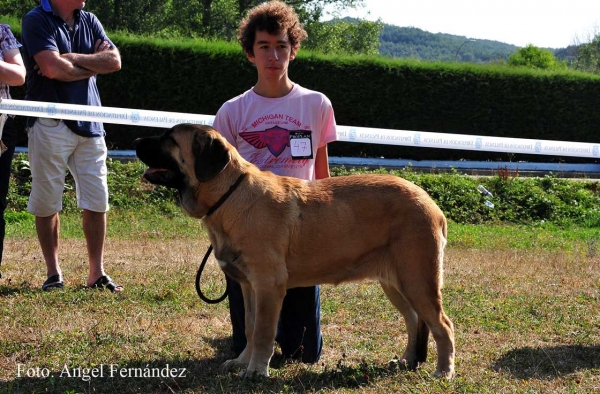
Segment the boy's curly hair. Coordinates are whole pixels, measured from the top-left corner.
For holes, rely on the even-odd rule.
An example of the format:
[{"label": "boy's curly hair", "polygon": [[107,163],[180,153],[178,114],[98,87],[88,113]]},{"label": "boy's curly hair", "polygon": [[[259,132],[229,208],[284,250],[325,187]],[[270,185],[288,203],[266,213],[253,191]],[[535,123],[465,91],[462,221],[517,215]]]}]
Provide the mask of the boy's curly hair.
[{"label": "boy's curly hair", "polygon": [[290,43],[292,47],[299,46],[302,41],[308,37],[308,36],[299,20],[298,15],[292,7],[279,0],[273,0],[261,4],[251,9],[247,17],[243,18],[240,23],[238,30],[237,38],[245,52],[254,55],[253,51],[253,47],[257,30],[264,31],[274,35],[287,32]]}]

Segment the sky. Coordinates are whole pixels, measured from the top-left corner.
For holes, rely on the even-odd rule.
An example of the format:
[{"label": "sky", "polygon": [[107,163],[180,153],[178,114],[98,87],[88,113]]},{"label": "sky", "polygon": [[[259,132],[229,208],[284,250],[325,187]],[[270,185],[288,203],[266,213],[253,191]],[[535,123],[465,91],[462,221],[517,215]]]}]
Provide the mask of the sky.
[{"label": "sky", "polygon": [[541,48],[563,48],[576,43],[590,42],[595,35],[600,34],[600,0],[365,0],[366,8],[343,12],[340,17],[351,16],[375,21],[379,18],[385,23],[402,27],[416,27],[432,33],[445,33],[475,39],[482,39],[498,41],[522,47],[532,44]]}]

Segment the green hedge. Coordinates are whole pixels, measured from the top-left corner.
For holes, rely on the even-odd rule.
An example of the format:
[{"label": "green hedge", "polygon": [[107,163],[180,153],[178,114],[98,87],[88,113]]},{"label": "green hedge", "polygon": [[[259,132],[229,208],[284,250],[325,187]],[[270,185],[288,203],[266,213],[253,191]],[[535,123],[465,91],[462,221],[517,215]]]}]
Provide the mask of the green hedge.
[{"label": "green hedge", "polygon": [[[536,139],[595,142],[600,128],[600,76],[569,71],[553,72],[518,69],[503,66],[424,62],[376,57],[333,57],[313,54],[301,50],[299,56],[289,67],[292,80],[306,87],[323,92],[331,99],[340,125]],[[104,106],[108,106],[214,115],[223,102],[250,88],[256,81],[256,73],[236,43],[194,41],[181,42],[139,38],[111,34],[122,55],[122,71],[97,77]],[[557,157],[480,152],[336,142],[330,145],[330,155],[397,158],[453,160],[512,160],[545,161],[562,159]],[[140,136],[159,133],[161,129],[106,124],[108,144],[113,149],[131,149],[133,140]],[[13,98],[24,98],[24,88],[13,88]],[[592,160],[564,158],[571,162]],[[24,144],[24,133],[19,144]],[[18,35],[18,27],[12,30]]]}]

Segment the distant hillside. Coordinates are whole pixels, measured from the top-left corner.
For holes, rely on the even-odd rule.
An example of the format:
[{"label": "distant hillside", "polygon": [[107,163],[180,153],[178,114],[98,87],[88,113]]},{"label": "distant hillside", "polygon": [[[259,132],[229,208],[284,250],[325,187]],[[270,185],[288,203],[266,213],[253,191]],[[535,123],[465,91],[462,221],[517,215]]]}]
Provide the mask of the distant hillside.
[{"label": "distant hillside", "polygon": [[[517,51],[519,47],[514,45],[492,40],[473,40],[469,37],[440,33],[431,33],[415,27],[401,27],[393,25],[385,24],[379,39],[380,43],[379,53],[384,56],[395,58],[411,58],[429,61],[457,61],[477,63],[488,63],[507,60],[510,55]],[[546,48],[552,50],[555,54],[557,59],[571,61],[576,58],[576,47],[572,47],[558,49]],[[357,19],[347,17],[341,20],[348,22],[358,22]]]},{"label": "distant hillside", "polygon": [[572,45],[565,48],[561,48],[554,51],[555,55],[556,58],[560,60],[566,60],[568,65],[572,63],[577,60],[578,56],[578,47],[573,45]]},{"label": "distant hillside", "polygon": [[380,37],[380,54],[388,57],[405,58],[412,58],[430,61],[460,61],[478,63],[487,63],[502,60],[507,60],[510,55],[518,50],[517,46],[496,41],[488,40],[472,40],[468,37],[439,33],[434,34],[414,27],[401,27],[385,24]]}]

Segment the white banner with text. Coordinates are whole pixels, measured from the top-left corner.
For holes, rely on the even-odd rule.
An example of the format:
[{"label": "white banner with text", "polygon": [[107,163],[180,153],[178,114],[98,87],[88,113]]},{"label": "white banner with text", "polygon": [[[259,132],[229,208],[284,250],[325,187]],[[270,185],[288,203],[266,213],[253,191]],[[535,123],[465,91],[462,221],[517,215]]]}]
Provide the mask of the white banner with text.
[{"label": "white banner with text", "polygon": [[[497,152],[594,158],[600,157],[599,144],[590,143],[544,140],[495,137],[472,135],[386,129],[337,125],[337,141],[392,145]],[[213,125],[214,115],[204,115],[135,109],[78,105],[5,99],[0,102],[0,112],[14,115],[99,122],[137,126],[168,128],[181,123],[189,123],[203,125]]]}]

